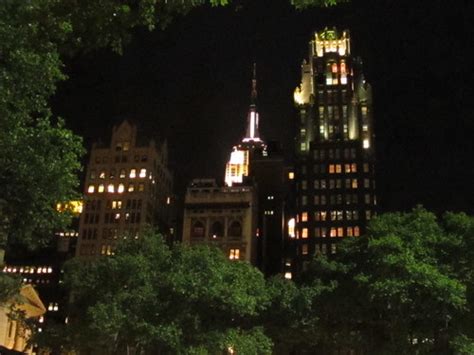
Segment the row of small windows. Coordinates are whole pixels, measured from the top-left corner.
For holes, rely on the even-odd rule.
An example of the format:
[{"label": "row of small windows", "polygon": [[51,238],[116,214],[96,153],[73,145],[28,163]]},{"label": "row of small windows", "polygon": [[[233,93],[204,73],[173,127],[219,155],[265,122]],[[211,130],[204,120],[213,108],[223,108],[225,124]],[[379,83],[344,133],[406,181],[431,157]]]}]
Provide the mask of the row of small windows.
[{"label": "row of small windows", "polygon": [[345,149],[337,148],[331,149],[333,148],[329,149],[324,149],[314,150],[313,153],[313,158],[316,160],[323,160],[327,158],[330,159],[341,159],[342,157],[346,159],[355,159],[357,156],[357,152],[355,148],[343,148]]},{"label": "row of small windows", "polygon": [[[127,223],[140,223],[141,217],[141,212],[127,212],[125,213],[105,213],[104,215],[103,222],[107,224],[110,223],[119,223],[123,219]],[[84,217],[84,224],[100,224],[100,214],[90,214],[86,213]]]},{"label": "row of small windows", "polygon": [[[96,164],[105,164],[109,163],[109,157],[107,156],[96,156],[94,160]],[[127,163],[128,161],[128,156],[126,155],[116,155],[113,161],[116,163]],[[147,162],[148,158],[146,155],[134,155],[133,161],[136,162]]]},{"label": "row of small windows", "polygon": [[[328,104],[339,103],[339,97],[344,104],[349,98],[347,94],[347,90],[333,90],[329,89],[324,91],[322,90],[318,90],[318,102],[325,102]],[[340,96],[339,94],[340,91]]]},{"label": "row of small windows", "polygon": [[[218,221],[212,222],[209,232],[209,236],[213,238],[224,237],[224,224]],[[191,230],[191,238],[204,238],[205,234],[205,228],[204,223],[200,221],[197,221],[193,223]],[[242,237],[242,227],[240,222],[236,221],[232,221],[229,226],[227,230],[227,236],[232,237]]]},{"label": "row of small windows", "polygon": [[[141,209],[142,205],[142,200],[138,199],[128,199],[124,201],[122,200],[106,200],[106,209],[122,209],[123,207],[126,209]],[[90,200],[85,203],[85,211],[100,211],[102,204],[102,200]],[[88,221],[88,216],[84,219]],[[86,216],[89,214],[85,214]]]},{"label": "row of small windows", "polygon": [[[132,168],[128,171],[128,173],[126,169],[120,169],[118,173],[118,177],[122,179],[127,177],[132,178],[145,178],[147,175],[147,169],[145,168],[138,169],[134,168]],[[107,176],[107,174],[105,170],[103,170],[97,173],[95,170],[91,170],[90,175],[90,179],[94,179],[98,178],[101,179],[105,179]],[[113,179],[117,176],[117,171],[114,169],[109,170],[108,178]]]},{"label": "row of small windows", "polygon": [[145,189],[145,183],[139,183],[137,184],[133,183],[129,183],[127,187],[122,183],[116,185],[114,184],[107,184],[109,185],[101,184],[96,185],[94,184],[89,184],[87,188],[87,193],[91,194],[96,193],[103,193],[107,190],[108,193],[124,193],[125,191],[130,192],[138,191],[139,192],[143,192]]},{"label": "row of small windows", "polygon": [[[319,238],[323,238],[330,237],[330,238],[337,237],[356,237],[360,236],[360,226],[351,226],[345,227],[341,226],[339,227],[318,227],[314,229],[314,236]],[[301,232],[297,230],[296,237],[298,240],[300,238],[305,239],[309,238],[309,228],[302,228]]]},{"label": "row of small windows", "polygon": [[[318,254],[327,254],[328,252],[328,244],[325,243],[321,245],[317,244],[315,246],[315,253]],[[308,255],[309,253],[309,245],[307,244],[302,244],[301,247],[301,254],[304,255]],[[337,244],[335,243],[330,243],[329,246],[329,250],[331,254],[335,254],[337,250]]]},{"label": "row of small windows", "polygon": [[[315,190],[334,189],[343,189],[343,181],[344,183],[344,189],[357,189],[359,186],[359,181],[361,180],[355,179],[327,179],[329,180],[321,179],[317,179],[313,181],[313,186]],[[308,190],[308,185],[306,180],[302,180],[300,184],[302,190]],[[366,189],[370,188],[370,179],[364,179],[363,184]]]},{"label": "row of small windows", "polygon": [[[344,205],[359,204],[359,196],[356,194],[332,194],[328,196],[324,195],[317,195],[313,197],[314,205],[327,205],[325,204],[333,205],[337,205],[346,204]],[[372,204],[376,205],[376,196],[369,194],[364,194],[364,204]],[[308,196],[304,195],[301,198],[301,206],[308,206]]]},{"label": "row of small windows", "polygon": [[[324,174],[329,173],[329,174],[352,173],[356,173],[358,169],[357,163],[347,163],[345,164],[317,164],[313,165],[313,172],[317,174]],[[364,162],[363,167],[363,172],[368,174],[369,170],[369,164]],[[302,166],[300,171],[302,175],[306,175],[307,171],[307,166]]]},{"label": "row of small windows", "polygon": [[[332,210],[328,211],[314,211],[314,221],[334,221],[339,220],[337,221],[346,220],[359,220],[359,211],[355,210]],[[301,212],[300,222],[306,222],[309,220],[309,216],[308,212]],[[371,210],[366,210],[365,213],[366,219],[371,219]]]},{"label": "row of small windows", "polygon": [[50,274],[53,272],[53,268],[50,266],[4,266],[3,271],[5,273],[12,273],[31,274]]},{"label": "row of small windows", "polygon": [[[100,231],[96,228],[85,228],[83,231],[82,235],[82,239],[85,240],[97,240],[98,238],[98,231]],[[114,228],[102,228],[102,239],[108,240],[109,239],[117,239],[118,237],[118,229]],[[136,229],[127,229],[121,232],[124,235],[131,235],[135,236],[135,239],[138,235],[138,229],[134,228]]]}]

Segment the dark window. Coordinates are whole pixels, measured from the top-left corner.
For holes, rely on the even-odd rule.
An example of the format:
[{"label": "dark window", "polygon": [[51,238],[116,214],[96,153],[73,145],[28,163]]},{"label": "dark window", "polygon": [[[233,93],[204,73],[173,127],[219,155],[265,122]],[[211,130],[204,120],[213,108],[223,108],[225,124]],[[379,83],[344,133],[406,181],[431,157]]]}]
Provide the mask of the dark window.
[{"label": "dark window", "polygon": [[237,221],[233,221],[230,225],[228,231],[228,236],[233,237],[241,237],[242,235],[242,228],[241,223]]}]

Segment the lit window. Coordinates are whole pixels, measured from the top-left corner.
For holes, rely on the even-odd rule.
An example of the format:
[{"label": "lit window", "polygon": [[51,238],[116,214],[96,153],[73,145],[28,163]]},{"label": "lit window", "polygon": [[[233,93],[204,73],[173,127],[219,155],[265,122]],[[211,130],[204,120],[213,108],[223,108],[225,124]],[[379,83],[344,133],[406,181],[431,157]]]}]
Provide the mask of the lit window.
[{"label": "lit window", "polygon": [[292,278],[292,273],[290,272],[285,272],[285,276],[284,274],[285,279],[291,280]]},{"label": "lit window", "polygon": [[130,142],[126,141],[127,142],[123,142],[123,151],[128,151],[130,148]]},{"label": "lit window", "polygon": [[358,180],[356,179],[352,179],[351,187],[354,189],[356,189],[358,186]]},{"label": "lit window", "polygon": [[118,185],[117,192],[119,193],[123,193],[125,189],[124,183],[123,185],[122,183]]},{"label": "lit window", "polygon": [[168,206],[171,202],[171,198],[169,197],[167,197],[166,202],[166,203]]},{"label": "lit window", "polygon": [[289,172],[288,174],[288,178],[289,180],[293,180],[294,178],[294,172]]},{"label": "lit window", "polygon": [[105,188],[104,184],[99,184],[98,187],[98,191],[99,193],[103,193],[105,189]]},{"label": "lit window", "polygon": [[94,193],[95,191],[95,185],[91,184],[92,185],[89,185],[87,190],[89,194],[90,193]]},{"label": "lit window", "polygon": [[128,187],[128,192],[133,192],[135,189],[135,185],[132,183],[130,183]]},{"label": "lit window", "polygon": [[113,184],[109,184],[107,190],[109,193],[114,193],[115,189]]},{"label": "lit window", "polygon": [[331,174],[335,173],[335,165],[333,164],[329,164],[329,173]]},{"label": "lit window", "polygon": [[354,229],[354,236],[360,236],[360,230],[358,226],[355,226]]},{"label": "lit window", "polygon": [[229,254],[229,259],[232,260],[238,260],[240,257],[240,249],[230,249]]},{"label": "lit window", "polygon": [[126,173],[125,169],[121,169],[120,172],[119,176],[120,178],[124,178],[126,177]]},{"label": "lit window", "polygon": [[308,239],[308,228],[303,228],[302,231],[302,238],[306,239],[307,237]]},{"label": "lit window", "polygon": [[357,171],[357,165],[356,163],[352,163],[351,166],[351,171],[354,173],[358,172]]},{"label": "lit window", "polygon": [[343,237],[344,232],[344,228],[342,227],[338,227],[337,229],[337,233],[338,237]]},{"label": "lit window", "polygon": [[292,218],[288,221],[288,234],[290,238],[294,238],[295,236],[295,220],[296,219]]},{"label": "lit window", "polygon": [[330,231],[330,237],[336,237],[337,235],[337,229],[335,228],[331,228]]},{"label": "lit window", "polygon": [[341,164],[336,164],[335,167],[335,171],[336,173],[340,173],[342,172],[342,168]]},{"label": "lit window", "polygon": [[132,178],[136,178],[136,169],[131,169],[130,172],[129,177]]},{"label": "lit window", "polygon": [[146,176],[146,170],[145,168],[141,168],[140,170],[139,177],[141,178],[145,178]]},{"label": "lit window", "polygon": [[301,215],[301,220],[302,222],[306,222],[308,219],[308,214],[307,212],[303,212]]},{"label": "lit window", "polygon": [[301,152],[302,151],[306,151],[306,143],[304,142],[303,141],[300,145]]},{"label": "lit window", "polygon": [[101,179],[105,179],[106,175],[106,172],[105,171],[101,171],[99,175],[100,180]]},{"label": "lit window", "polygon": [[366,149],[370,148],[370,144],[369,139],[368,140],[367,138],[363,140],[363,148]]},{"label": "lit window", "polygon": [[353,236],[353,228],[351,227],[347,227],[347,236]]},{"label": "lit window", "polygon": [[351,171],[351,165],[349,164],[345,164],[344,167],[345,173],[350,173]]}]

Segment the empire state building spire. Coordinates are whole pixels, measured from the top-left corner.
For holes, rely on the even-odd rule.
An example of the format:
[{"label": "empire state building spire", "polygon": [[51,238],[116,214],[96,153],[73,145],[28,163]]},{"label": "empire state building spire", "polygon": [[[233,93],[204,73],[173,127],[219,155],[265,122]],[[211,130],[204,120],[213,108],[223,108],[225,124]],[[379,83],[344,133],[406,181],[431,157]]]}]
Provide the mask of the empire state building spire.
[{"label": "empire state building spire", "polygon": [[259,114],[258,116],[256,101],[257,103],[257,90],[256,67],[256,63],[254,63],[253,66],[252,89],[251,90],[251,101],[247,118],[247,128],[245,137],[243,138],[243,142],[248,142],[252,141],[256,142],[260,142],[261,140],[259,136],[259,128],[258,130],[259,122]]}]

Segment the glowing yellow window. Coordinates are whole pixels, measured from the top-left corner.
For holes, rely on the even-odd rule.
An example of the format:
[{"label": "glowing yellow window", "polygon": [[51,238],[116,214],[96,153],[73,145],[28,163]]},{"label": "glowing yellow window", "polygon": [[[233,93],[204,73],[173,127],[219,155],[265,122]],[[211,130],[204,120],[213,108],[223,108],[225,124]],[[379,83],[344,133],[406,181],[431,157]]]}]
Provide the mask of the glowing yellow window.
[{"label": "glowing yellow window", "polygon": [[125,189],[124,183],[123,185],[122,183],[118,185],[117,192],[119,193],[123,193]]},{"label": "glowing yellow window", "polygon": [[99,193],[103,193],[105,191],[105,187],[104,184],[100,184],[99,186],[98,184],[98,191]]},{"label": "glowing yellow window", "polygon": [[353,236],[353,228],[351,227],[347,227],[347,236]]},{"label": "glowing yellow window", "polygon": [[109,193],[114,193],[115,191],[114,185],[113,184],[109,184],[107,190]]},{"label": "glowing yellow window", "polygon": [[290,238],[295,238],[295,220],[296,219],[292,218],[288,221],[288,234]]},{"label": "glowing yellow window", "polygon": [[124,178],[126,177],[126,173],[125,169],[121,169],[119,175],[120,178]]},{"label": "glowing yellow window", "polygon": [[352,179],[352,181],[351,185],[353,189],[356,189],[358,186],[358,180],[356,179]]},{"label": "glowing yellow window", "polygon": [[308,239],[308,228],[303,228],[302,231],[302,238],[306,239],[307,237]]},{"label": "glowing yellow window", "polygon": [[229,259],[232,260],[238,260],[240,257],[240,249],[230,249],[229,254]]},{"label": "glowing yellow window", "polygon": [[132,183],[130,183],[128,187],[128,192],[133,192],[135,189],[135,185]]},{"label": "glowing yellow window", "polygon": [[89,185],[87,190],[89,194],[90,193],[94,193],[95,191],[95,185],[91,184],[92,185]]},{"label": "glowing yellow window", "polygon": [[308,219],[308,214],[307,212],[303,212],[301,215],[301,220],[302,222],[306,222]]},{"label": "glowing yellow window", "polygon": [[294,172],[289,172],[288,174],[288,178],[289,180],[293,180],[294,178]]},{"label": "glowing yellow window", "polygon": [[131,169],[130,172],[129,177],[132,178],[136,178],[136,169]]},{"label": "glowing yellow window", "polygon": [[100,180],[101,179],[105,179],[106,173],[105,171],[101,171],[99,175]]},{"label": "glowing yellow window", "polygon": [[145,178],[146,176],[146,170],[147,169],[144,168],[140,169],[139,177],[141,178]]},{"label": "glowing yellow window", "polygon": [[335,167],[335,171],[336,173],[340,173],[342,172],[342,168],[341,164],[336,164]]}]

